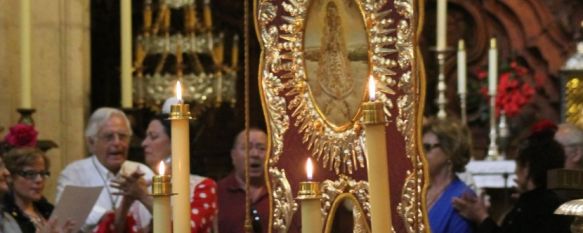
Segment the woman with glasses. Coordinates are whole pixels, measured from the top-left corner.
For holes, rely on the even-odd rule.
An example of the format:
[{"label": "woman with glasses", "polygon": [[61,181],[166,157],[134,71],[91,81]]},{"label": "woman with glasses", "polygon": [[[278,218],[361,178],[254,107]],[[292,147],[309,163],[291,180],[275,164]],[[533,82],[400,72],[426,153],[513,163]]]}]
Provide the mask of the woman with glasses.
[{"label": "woman with glasses", "polygon": [[53,210],[53,205],[44,198],[42,193],[44,189],[46,181],[50,174],[49,169],[49,160],[45,154],[38,149],[30,147],[26,148],[18,148],[10,150],[4,157],[6,167],[12,175],[11,191],[4,198],[4,211],[10,214],[17,222],[22,232],[26,233],[40,231],[48,220]]},{"label": "woman with glasses", "polygon": [[[196,175],[190,175],[190,183],[191,233],[201,233],[212,232],[216,227],[217,204],[216,187],[216,183],[212,179]],[[168,115],[162,114],[151,120],[146,132],[146,137],[142,143],[144,150],[145,160],[148,166],[157,172],[159,163],[164,162],[167,168],[166,174],[171,174],[171,128],[168,120]],[[153,200],[151,195],[148,195],[148,191],[144,182],[140,182],[136,177],[128,177],[113,181],[113,186],[120,189],[125,197],[129,197],[144,204],[151,211]],[[119,216],[113,217],[110,216],[110,221],[102,221],[99,226],[96,232],[102,233],[113,232],[129,232],[122,229],[133,229],[131,221],[119,221]],[[123,213],[128,211],[123,209],[118,212],[118,215],[125,216]],[[111,224],[117,230],[112,232]]]},{"label": "woman with glasses", "polygon": [[473,226],[470,221],[463,218],[453,207],[451,202],[453,197],[458,197],[463,195],[475,195],[473,191],[463,182],[456,176],[456,172],[463,172],[470,159],[471,139],[468,129],[463,126],[458,122],[450,119],[445,120],[435,119],[429,119],[423,128],[423,147],[428,161],[430,182],[427,190],[426,203],[429,213],[429,222],[432,232],[437,233],[456,233],[473,232]]}]

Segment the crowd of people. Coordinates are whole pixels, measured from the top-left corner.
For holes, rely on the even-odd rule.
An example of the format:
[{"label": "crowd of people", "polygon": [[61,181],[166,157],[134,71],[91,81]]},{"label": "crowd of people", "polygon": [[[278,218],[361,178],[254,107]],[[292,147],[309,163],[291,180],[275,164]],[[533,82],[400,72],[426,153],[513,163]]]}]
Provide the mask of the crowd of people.
[{"label": "crowd of people", "polygon": [[[65,167],[58,177],[56,200],[58,202],[66,186],[104,187],[85,222],[77,223],[66,219],[50,218],[54,207],[42,195],[47,179],[50,175],[49,166],[50,161],[44,152],[31,145],[25,145],[11,149],[0,157],[5,162],[0,162],[0,187],[2,215],[0,219],[0,232],[29,233],[71,233],[75,226],[80,228],[82,232],[112,233],[117,232],[150,232],[152,228],[153,197],[149,193],[152,178],[159,163],[163,163],[171,170],[171,129],[167,114],[158,115],[150,121],[142,145],[146,164],[127,160],[132,132],[128,117],[119,109],[103,107],[96,110],[89,119],[85,132],[85,138],[91,155],[84,159],[73,162]],[[212,179],[197,175],[190,175],[191,232],[243,232],[245,213],[234,211],[234,208],[243,208],[245,204],[244,177],[244,157],[245,129],[237,135],[231,151],[234,169],[231,174],[217,183]],[[252,201],[253,233],[268,233],[269,203],[263,175],[263,164],[267,143],[267,135],[263,130],[253,127],[249,130],[250,152],[250,181]]]},{"label": "crowd of people", "polygon": [[[132,132],[128,118],[122,111],[112,108],[99,108],[90,117],[84,134],[91,156],[71,163],[59,174],[56,195],[59,201],[66,186],[99,186],[103,188],[87,219],[78,223],[69,220],[51,217],[53,206],[43,195],[46,180],[50,175],[50,160],[44,152],[30,145],[13,148],[0,156],[0,193],[1,199],[0,232],[29,233],[71,233],[76,226],[83,232],[150,232],[152,228],[153,197],[149,193],[151,179],[156,173],[154,168],[163,162],[170,170],[172,157],[170,123],[164,113],[150,120],[142,145],[146,165],[128,160],[129,144]],[[547,187],[547,171],[557,168],[583,169],[583,131],[575,126],[563,123],[557,127],[548,123],[533,127],[531,134],[520,145],[516,160],[516,183],[519,194],[517,201],[500,224],[489,216],[487,207],[480,195],[463,180],[458,177],[464,170],[471,158],[472,144],[470,132],[464,125],[454,120],[427,119],[423,127],[422,141],[429,170],[429,181],[425,201],[431,230],[438,233],[491,232],[569,232],[570,218],[552,214],[563,201]],[[252,233],[268,233],[269,215],[269,199],[264,180],[264,162],[268,137],[262,129],[252,128],[247,131],[243,130],[235,137],[230,153],[234,169],[228,176],[217,182],[212,179],[198,175],[190,175],[191,232],[208,232],[237,233],[244,232],[245,214],[251,216]],[[244,212],[246,199],[244,170],[245,144],[249,141],[249,185],[250,213]]]},{"label": "crowd of people", "polygon": [[515,160],[516,164],[515,179],[517,194],[512,196],[517,197],[512,207],[500,222],[490,216],[487,203],[484,199],[484,195],[475,193],[468,185],[457,176],[456,172],[461,172],[471,157],[471,136],[467,127],[452,119],[427,119],[423,128],[423,146],[428,164],[430,178],[426,195],[426,205],[429,212],[429,224],[432,232],[443,233],[524,233],[528,232],[545,233],[557,233],[570,232],[571,217],[553,214],[555,210],[564,202],[555,192],[547,187],[547,174],[550,170],[563,168],[572,169],[583,169],[583,130],[574,125],[565,123],[558,126],[547,120],[543,120],[533,125],[528,136],[520,142]]}]

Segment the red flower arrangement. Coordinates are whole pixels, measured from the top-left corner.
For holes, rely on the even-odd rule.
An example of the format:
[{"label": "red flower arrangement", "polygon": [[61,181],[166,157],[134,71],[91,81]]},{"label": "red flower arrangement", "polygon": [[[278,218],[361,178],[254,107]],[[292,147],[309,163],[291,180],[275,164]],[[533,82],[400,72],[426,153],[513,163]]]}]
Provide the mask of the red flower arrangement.
[{"label": "red flower arrangement", "polygon": [[[508,117],[512,117],[518,115],[523,106],[527,104],[535,93],[535,88],[529,84],[525,78],[529,73],[529,71],[526,67],[519,65],[516,61],[512,61],[507,69],[505,69],[499,74],[496,101],[496,115],[498,116],[502,110]],[[478,69],[476,72],[476,77],[481,81],[487,81],[488,74],[485,70]],[[488,87],[485,85],[480,88],[480,93],[486,97],[488,97]]]},{"label": "red flower arrangement", "polygon": [[10,128],[4,139],[4,143],[13,148],[20,147],[32,147],[36,146],[38,133],[33,126],[25,124],[20,123],[15,125]]}]

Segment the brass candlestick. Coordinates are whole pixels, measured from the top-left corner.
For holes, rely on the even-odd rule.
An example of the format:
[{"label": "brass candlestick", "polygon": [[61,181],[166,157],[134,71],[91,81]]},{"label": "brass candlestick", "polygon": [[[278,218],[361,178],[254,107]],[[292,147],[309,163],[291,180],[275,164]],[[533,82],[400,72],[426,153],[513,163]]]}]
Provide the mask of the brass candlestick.
[{"label": "brass candlestick", "polygon": [[385,118],[384,117],[383,106],[384,106],[382,102],[372,101],[367,102],[363,103],[363,124],[368,125],[385,124],[386,122]]},{"label": "brass candlestick", "polygon": [[461,93],[459,94],[460,98],[460,106],[461,116],[461,120],[463,124],[467,124],[467,115],[466,110],[467,112],[466,99],[466,93]]},{"label": "brass candlestick", "polygon": [[21,123],[34,126],[35,125],[34,120],[32,117],[32,114],[37,110],[30,108],[19,108],[18,107],[17,112],[20,113],[20,117],[18,121],[18,123]]},{"label": "brass candlestick", "polygon": [[489,132],[490,139],[490,143],[486,159],[489,160],[498,160],[500,159],[497,142],[497,129],[495,107],[495,101],[496,95],[491,94],[490,97],[490,134]]},{"label": "brass candlestick", "polygon": [[306,181],[304,182],[300,182],[300,183],[297,200],[313,199],[319,199],[321,198],[321,194],[319,188],[319,182],[310,181]]},{"label": "brass candlestick", "polygon": [[175,105],[171,105],[171,108],[170,115],[168,119],[171,120],[187,120],[191,119],[191,115],[189,107],[189,104],[173,104]]},{"label": "brass candlestick", "polygon": [[157,176],[154,176],[152,180],[152,196],[167,196],[172,195],[171,191],[172,191],[171,177],[168,175],[161,175]]}]

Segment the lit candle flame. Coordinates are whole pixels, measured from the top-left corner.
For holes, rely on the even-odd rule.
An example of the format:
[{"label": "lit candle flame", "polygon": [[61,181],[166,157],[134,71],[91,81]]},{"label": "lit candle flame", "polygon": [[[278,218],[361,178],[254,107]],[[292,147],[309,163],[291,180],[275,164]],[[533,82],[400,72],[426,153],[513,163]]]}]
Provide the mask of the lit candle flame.
[{"label": "lit candle flame", "polygon": [[313,166],[312,162],[310,158],[308,158],[306,162],[306,170],[307,178],[308,180],[312,180],[313,176]]},{"label": "lit candle flame", "polygon": [[375,81],[373,77],[371,76],[369,76],[369,83],[368,87],[369,93],[369,100],[371,101],[375,101],[376,99],[376,94]]},{"label": "lit candle flame", "polygon": [[165,175],[165,166],[164,161],[162,161],[159,163],[158,170],[159,175]]},{"label": "lit candle flame", "polygon": [[180,81],[177,81],[176,86],[176,95],[179,103],[182,103],[182,91]]}]

